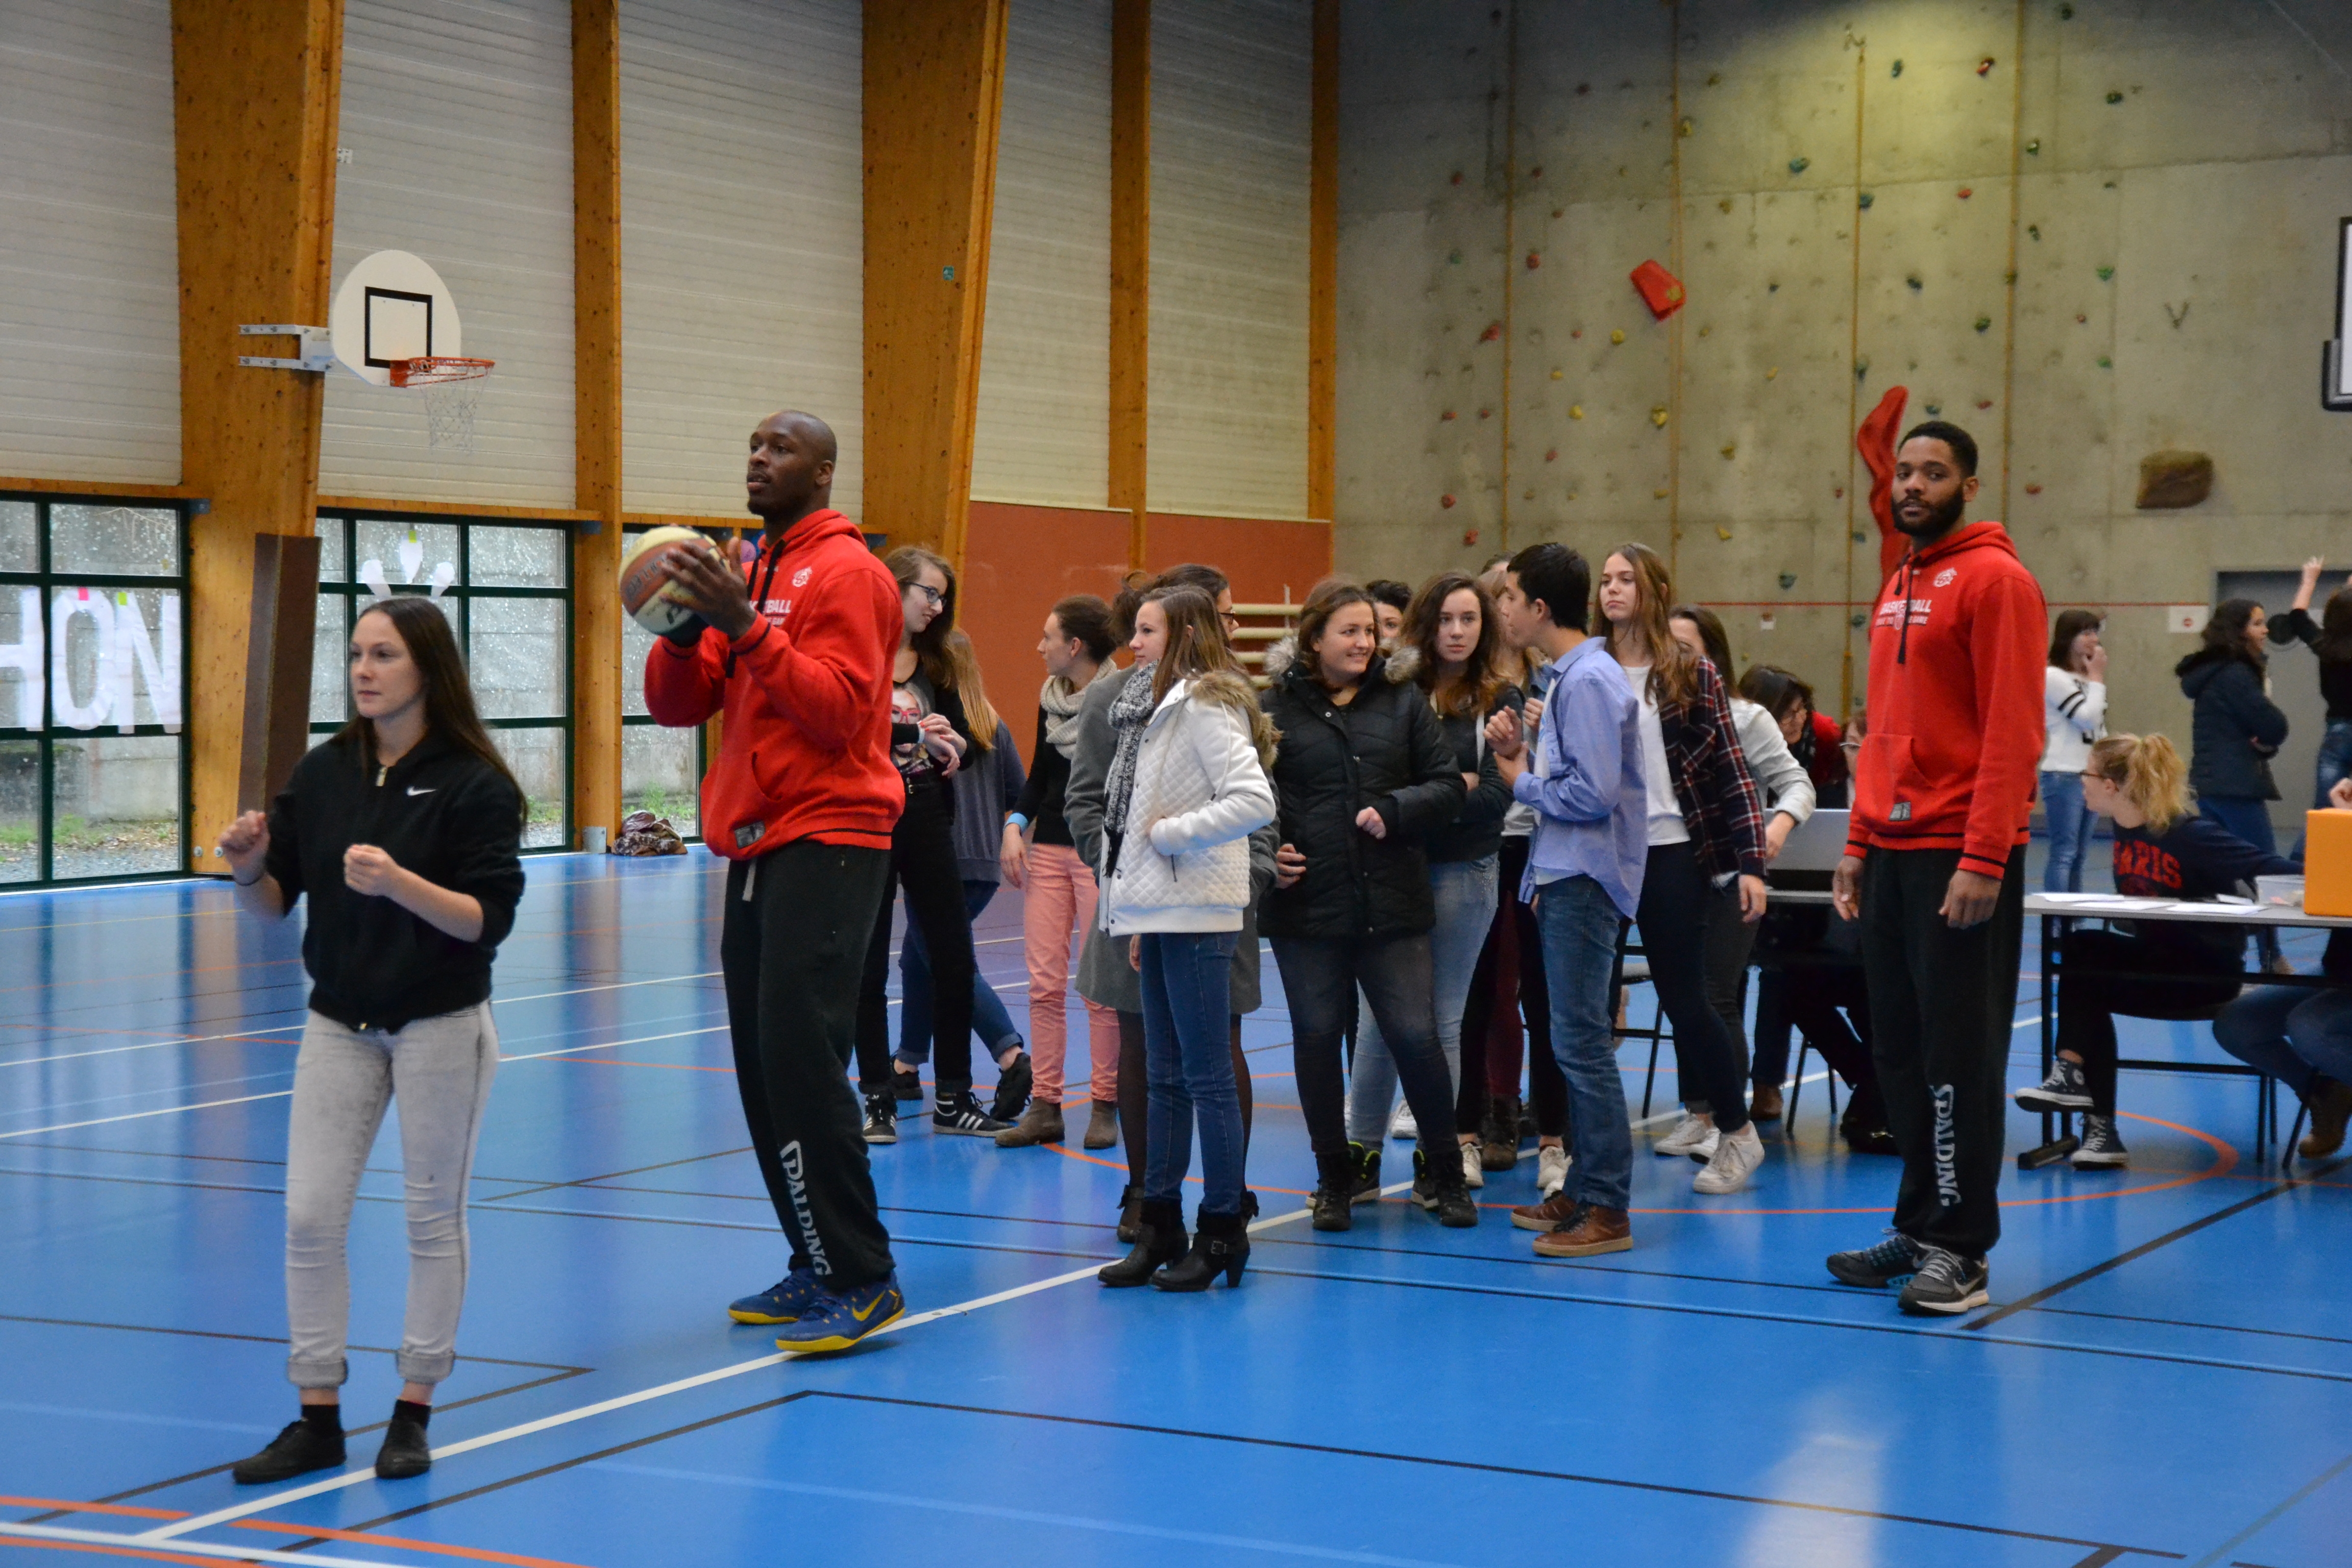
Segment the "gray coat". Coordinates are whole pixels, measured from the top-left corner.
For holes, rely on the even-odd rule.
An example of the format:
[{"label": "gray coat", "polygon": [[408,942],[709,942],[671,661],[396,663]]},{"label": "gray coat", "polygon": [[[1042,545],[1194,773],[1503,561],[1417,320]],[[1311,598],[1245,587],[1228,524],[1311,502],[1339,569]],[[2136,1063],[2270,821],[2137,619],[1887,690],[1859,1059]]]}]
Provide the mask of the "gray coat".
[{"label": "gray coat", "polygon": [[[1105,785],[1116,746],[1108,713],[1127,682],[1123,678],[1096,681],[1083,695],[1078,711],[1079,728],[1063,807],[1080,859],[1098,872],[1103,858]],[[1230,1009],[1236,1015],[1255,1011],[1262,1004],[1256,921],[1258,901],[1273,879],[1278,835],[1271,823],[1250,836],[1251,900],[1237,942],[1230,986]],[[1087,931],[1076,979],[1077,991],[1087,1000],[1130,1015],[1142,1011],[1139,977],[1128,960],[1128,941],[1106,935],[1097,926]]]}]

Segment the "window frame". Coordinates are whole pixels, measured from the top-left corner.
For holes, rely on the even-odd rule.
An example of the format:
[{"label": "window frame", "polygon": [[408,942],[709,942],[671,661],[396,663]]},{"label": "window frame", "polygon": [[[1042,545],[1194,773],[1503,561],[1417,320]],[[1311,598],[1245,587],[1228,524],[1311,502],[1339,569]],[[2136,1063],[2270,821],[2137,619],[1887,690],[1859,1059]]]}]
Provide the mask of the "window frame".
[{"label": "window frame", "polygon": [[[696,832],[680,836],[682,843],[702,844],[698,788],[709,769],[709,726],[706,723],[693,727],[695,752],[695,783],[698,793]],[[715,544],[729,548],[742,538],[745,531],[741,526],[715,522],[694,524],[695,530]],[[625,731],[631,728],[663,728],[649,713],[630,714],[624,699],[620,721]],[[641,523],[624,525],[622,549],[625,560],[633,540],[663,524]],[[626,787],[624,780],[622,805],[626,805]]]},{"label": "window frame", "polygon": [[[61,731],[56,718],[56,681],[44,678],[41,729],[30,731],[0,726],[0,744],[36,744],[38,795],[35,879],[0,882],[0,892],[186,879],[191,874],[197,852],[190,840],[193,768],[191,703],[193,610],[189,568],[191,508],[184,500],[78,492],[0,490],[0,502],[28,503],[34,507],[35,566],[33,571],[0,570],[0,592],[33,585],[42,592],[42,642],[51,643],[54,591],[61,586],[127,591],[166,590],[178,594],[180,605],[180,723],[175,731],[159,723],[133,724],[130,738],[171,737],[178,742],[177,862],[168,869],[56,876],[56,749],[60,734],[121,737],[119,726]],[[58,506],[172,512],[175,521],[177,570],[171,574],[73,572],[61,575],[54,569],[51,512]]]},{"label": "window frame", "polygon": [[[457,534],[457,579],[440,597],[464,606],[456,623],[460,650],[470,670],[472,663],[473,602],[490,599],[562,601],[561,644],[564,657],[561,716],[481,720],[487,730],[559,730],[562,733],[562,830],[556,844],[525,847],[522,855],[571,853],[576,848],[575,730],[577,692],[572,659],[576,632],[576,579],[572,544],[574,524],[556,520],[365,508],[319,510],[313,527],[339,523],[341,529],[342,575],[331,581],[322,575],[314,586],[320,597],[339,596],[343,602],[342,635],[347,637],[356,618],[358,598],[373,595],[357,579],[359,524],[370,522],[455,528]],[[562,585],[556,588],[473,584],[473,530],[478,527],[526,529],[556,534],[562,542]],[[332,721],[310,720],[307,727],[314,742],[337,732],[353,717],[347,681],[342,686],[343,718]],[[394,584],[394,593],[428,596],[429,584]]]}]

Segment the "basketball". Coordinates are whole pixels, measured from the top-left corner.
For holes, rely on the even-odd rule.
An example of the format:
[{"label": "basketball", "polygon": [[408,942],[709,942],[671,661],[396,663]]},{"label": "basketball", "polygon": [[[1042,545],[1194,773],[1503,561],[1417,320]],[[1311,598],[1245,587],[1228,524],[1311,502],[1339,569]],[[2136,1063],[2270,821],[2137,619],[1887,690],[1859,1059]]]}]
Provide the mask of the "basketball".
[{"label": "basketball", "polygon": [[689,627],[698,631],[703,624],[699,616],[678,596],[661,566],[673,551],[680,549],[712,550],[708,541],[694,530],[675,526],[661,526],[640,534],[625,553],[619,573],[619,588],[625,609],[639,625],[657,636],[667,636]]}]

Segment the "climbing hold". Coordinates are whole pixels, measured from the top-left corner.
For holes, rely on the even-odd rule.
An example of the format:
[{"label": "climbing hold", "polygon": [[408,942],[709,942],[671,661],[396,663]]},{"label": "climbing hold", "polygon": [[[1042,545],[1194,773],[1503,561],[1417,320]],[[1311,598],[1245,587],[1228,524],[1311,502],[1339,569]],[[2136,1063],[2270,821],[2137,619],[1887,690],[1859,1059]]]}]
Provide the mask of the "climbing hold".
[{"label": "climbing hold", "polygon": [[1780,286],[1779,282],[1773,281],[1768,284],[1768,293],[1777,293]]},{"label": "climbing hold", "polygon": [[1462,253],[1458,248],[1450,252],[1447,259],[1450,264],[1459,264],[1462,260]]},{"label": "climbing hold", "polygon": [[1574,420],[1580,420],[1584,416],[1582,408],[1580,405],[1571,405],[1569,411],[1570,417]]},{"label": "climbing hold", "polygon": [[2151,454],[2141,461],[2136,507],[2141,510],[2168,510],[2197,506],[2210,496],[2214,478],[2214,463],[2208,454],[2167,449]]},{"label": "climbing hold", "polygon": [[1451,492],[1441,496],[1441,506],[1445,509],[1451,509],[1456,505],[1456,498]]},{"label": "climbing hold", "polygon": [[2113,363],[2111,357],[2107,355],[2100,355],[2096,363],[2101,369],[2112,369]]},{"label": "climbing hold", "polygon": [[1960,186],[1957,193],[1958,199],[1967,200],[1972,197],[1972,187],[1967,186]]},{"label": "climbing hold", "polygon": [[1686,300],[1683,284],[1654,259],[1644,261],[1632,271],[1630,279],[1655,320],[1664,320],[1681,309]]},{"label": "climbing hold", "polygon": [[1654,426],[1661,428],[1665,426],[1669,419],[1669,411],[1665,405],[1654,405],[1650,416]]},{"label": "climbing hold", "polygon": [[1923,410],[1931,417],[1940,416],[1942,407],[1937,404],[1926,404]]},{"label": "climbing hold", "polygon": [[1588,82],[1580,82],[1573,91],[1580,96],[1589,94],[1591,85]]},{"label": "climbing hold", "polygon": [[1854,363],[1854,374],[1858,380],[1866,376],[1870,368],[1870,359],[1866,356],[1861,356]]},{"label": "climbing hold", "polygon": [[1916,292],[1923,289],[1924,286],[1922,279],[1916,273],[1906,276],[1906,282],[1907,287]]},{"label": "climbing hold", "polygon": [[1791,174],[1801,174],[1810,165],[1810,159],[1802,155],[1790,159],[1788,166]]},{"label": "climbing hold", "polygon": [[1536,496],[1536,490],[1531,487],[1523,491],[1523,500],[1533,500]]},{"label": "climbing hold", "polygon": [[1564,374],[1562,370],[1555,368],[1550,373],[1550,379],[1557,380],[1562,379]]},{"label": "climbing hold", "polygon": [[1849,616],[1850,626],[1855,629],[1860,629],[1864,626],[1866,617],[1864,614],[1856,613]]},{"label": "climbing hold", "polygon": [[1581,335],[1581,328],[1572,329],[1570,334],[1571,339],[1580,339]]},{"label": "climbing hold", "polygon": [[1981,78],[1988,76],[1996,64],[1995,58],[1991,57],[1985,57],[1976,68],[1976,73]]},{"label": "climbing hold", "polygon": [[1898,58],[1892,62],[1890,73],[1891,79],[1899,79],[1903,73],[1904,68],[1904,61]]},{"label": "climbing hold", "polygon": [[1474,528],[1465,531],[1463,538],[1463,542],[1465,547],[1475,545],[1479,538],[1479,531]]},{"label": "climbing hold", "polygon": [[1482,406],[1478,411],[1478,417],[1482,420],[1491,417],[1492,410]]},{"label": "climbing hold", "polygon": [[1482,332],[1478,341],[1484,342],[1498,341],[1502,335],[1502,329],[1499,321],[1489,324]]},{"label": "climbing hold", "polygon": [[1767,381],[1776,379],[1779,373],[1777,367],[1768,367],[1766,374]]},{"label": "climbing hold", "polygon": [[1719,541],[1728,542],[1733,536],[1730,531],[1718,525],[1715,530]]},{"label": "climbing hold", "polygon": [[2038,155],[2041,150],[2041,140],[2037,138],[2029,141],[2025,145],[2024,150],[2028,155]]},{"label": "climbing hold", "polygon": [[1528,269],[1532,270],[1538,268],[1540,265],[1540,257],[1538,252],[1529,251],[1525,259],[1525,264]]},{"label": "climbing hold", "polygon": [[1720,84],[1722,79],[1720,72],[1712,72],[1708,78],[1706,85],[1712,87]]},{"label": "climbing hold", "polygon": [[2029,495],[2038,495],[2042,493],[2042,488],[2039,483],[2029,483],[2024,486],[2025,492]]},{"label": "climbing hold", "polygon": [[1532,168],[1528,176],[1530,180],[1540,179],[1543,170],[1541,165],[1537,165]]},{"label": "climbing hold", "polygon": [[1458,417],[1454,410],[1447,409],[1441,413],[1441,422],[1449,422],[1454,420]]},{"label": "climbing hold", "polygon": [[1727,215],[1732,211],[1733,204],[1729,198],[1721,198],[1717,204],[1720,211]]},{"label": "climbing hold", "polygon": [[1866,542],[1868,536],[1864,531],[1856,531],[1852,533],[1852,538],[1854,542]]},{"label": "climbing hold", "polygon": [[1860,210],[1869,210],[1874,204],[1874,194],[1866,191],[1859,194],[1858,198],[1858,206]]},{"label": "climbing hold", "polygon": [[1611,336],[1612,344],[1622,344],[1625,341],[1625,333],[1622,330],[1612,330]]},{"label": "climbing hold", "polygon": [[1842,500],[1843,496],[1843,488],[1841,486],[1833,489],[1833,499],[1838,499]]},{"label": "climbing hold", "polygon": [[2124,95],[2120,90],[2110,90],[2105,96],[2105,102],[2111,106],[2123,102]]},{"label": "climbing hold", "polygon": [[1721,455],[1727,459],[1733,458],[1736,455],[1737,447],[1736,443],[1727,443],[1720,448]]},{"label": "climbing hold", "polygon": [[1979,399],[1976,404],[1976,407],[1981,412],[1993,406],[1992,401],[1989,399]]},{"label": "climbing hold", "polygon": [[2087,324],[2087,314],[2081,312],[2077,312],[2074,318],[2078,324]]},{"label": "climbing hold", "polygon": [[1450,184],[1457,186],[1463,184],[1465,176],[1463,171],[1457,170],[1451,174]]},{"label": "climbing hold", "polygon": [[1990,316],[1979,316],[1974,323],[1974,330],[1980,334],[1988,331],[1992,323]]},{"label": "climbing hold", "polygon": [[1548,462],[1556,461],[1559,456],[1557,448],[1546,450],[1544,460]]},{"label": "climbing hold", "polygon": [[2036,242],[2040,242],[2042,236],[2038,225],[2028,225],[2028,232],[2030,238]]},{"label": "climbing hold", "polygon": [[2074,6],[2070,3],[2062,3],[2057,9],[2061,20],[2071,20],[2074,14]]},{"label": "climbing hold", "polygon": [[1668,489],[1660,488],[1654,490],[1654,499],[1664,500],[1668,498],[1671,492]]},{"label": "climbing hold", "polygon": [[1703,326],[1700,328],[1697,335],[1701,338],[1706,338],[1711,332],[1711,325],[1709,326]]},{"label": "climbing hold", "polygon": [[1793,589],[1798,580],[1797,575],[1792,573],[1784,572],[1778,574],[1779,586],[1784,591]]},{"label": "climbing hold", "polygon": [[2098,276],[2102,281],[2111,280],[2115,274],[2115,268],[2111,266],[2101,266],[2096,270]]},{"label": "climbing hold", "polygon": [[1694,128],[1694,121],[1691,117],[1685,116],[1678,122],[1678,135],[1684,138],[1688,138],[1692,134]]}]

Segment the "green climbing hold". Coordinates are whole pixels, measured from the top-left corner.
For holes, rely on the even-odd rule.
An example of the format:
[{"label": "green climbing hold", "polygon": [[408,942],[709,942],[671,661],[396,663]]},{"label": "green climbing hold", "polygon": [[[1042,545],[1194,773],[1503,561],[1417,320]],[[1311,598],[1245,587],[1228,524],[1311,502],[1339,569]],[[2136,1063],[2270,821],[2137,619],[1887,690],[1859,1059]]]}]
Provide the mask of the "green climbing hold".
[{"label": "green climbing hold", "polygon": [[[1850,616],[1850,626],[1856,629],[1860,629],[1865,625],[1866,617],[1864,614],[1857,613]],[[1856,540],[1861,541],[1863,536],[1857,533]]]},{"label": "green climbing hold", "polygon": [[2040,242],[2042,236],[2038,225],[2028,225],[2028,235],[2034,242]]},{"label": "green climbing hold", "polygon": [[2124,94],[2118,90],[2110,90],[2105,96],[2105,102],[2110,105],[2120,104],[2124,99]]},{"label": "green climbing hold", "polygon": [[1791,589],[1795,586],[1798,580],[1795,574],[1783,572],[1780,574],[1778,578],[1780,588],[1785,591]]},{"label": "green climbing hold", "polygon": [[1893,61],[1890,73],[1891,78],[1898,79],[1902,76],[1904,69],[1904,61],[1898,58]]},{"label": "green climbing hold", "polygon": [[1854,531],[1852,535],[1853,542],[1867,542],[1869,536],[1863,531]]},{"label": "green climbing hold", "polygon": [[1924,287],[1923,279],[1916,274],[1906,276],[1906,282],[1907,287],[1914,291],[1921,291]]},{"label": "green climbing hold", "polygon": [[1458,248],[1449,252],[1448,260],[1449,264],[1459,264],[1462,259],[1462,253]]},{"label": "green climbing hold", "polygon": [[1980,334],[1988,331],[1991,324],[1991,319],[1988,316],[1979,316],[1974,323],[1974,330]]},{"label": "green climbing hold", "polygon": [[1858,197],[1858,207],[1863,210],[1868,210],[1873,206],[1874,200],[1874,193],[1866,192],[1861,192]]},{"label": "green climbing hold", "polygon": [[2102,281],[2111,280],[2115,274],[2115,268],[2111,266],[2101,266],[2096,269],[2097,275]]},{"label": "green climbing hold", "polygon": [[2037,138],[2029,141],[2025,145],[2024,152],[2030,155],[2038,155],[2041,150],[2041,141]]},{"label": "green climbing hold", "polygon": [[1810,159],[1802,155],[1790,159],[1788,168],[1792,174],[1802,174],[1810,165]]},{"label": "green climbing hold", "polygon": [[2058,15],[2061,20],[2071,20],[2074,15],[2074,8],[2073,5],[2062,3],[2058,8]]},{"label": "green climbing hold", "polygon": [[1931,418],[1939,416],[1942,411],[1939,404],[1928,404],[1924,405],[1924,410]]},{"label": "green climbing hold", "polygon": [[2111,357],[2106,355],[2100,355],[2097,360],[2097,363],[2101,369],[2111,369],[2113,364]]},{"label": "green climbing hold", "polygon": [[1870,367],[1870,359],[1866,356],[1862,356],[1856,360],[1854,366],[1854,374],[1858,381],[1866,376]]}]

